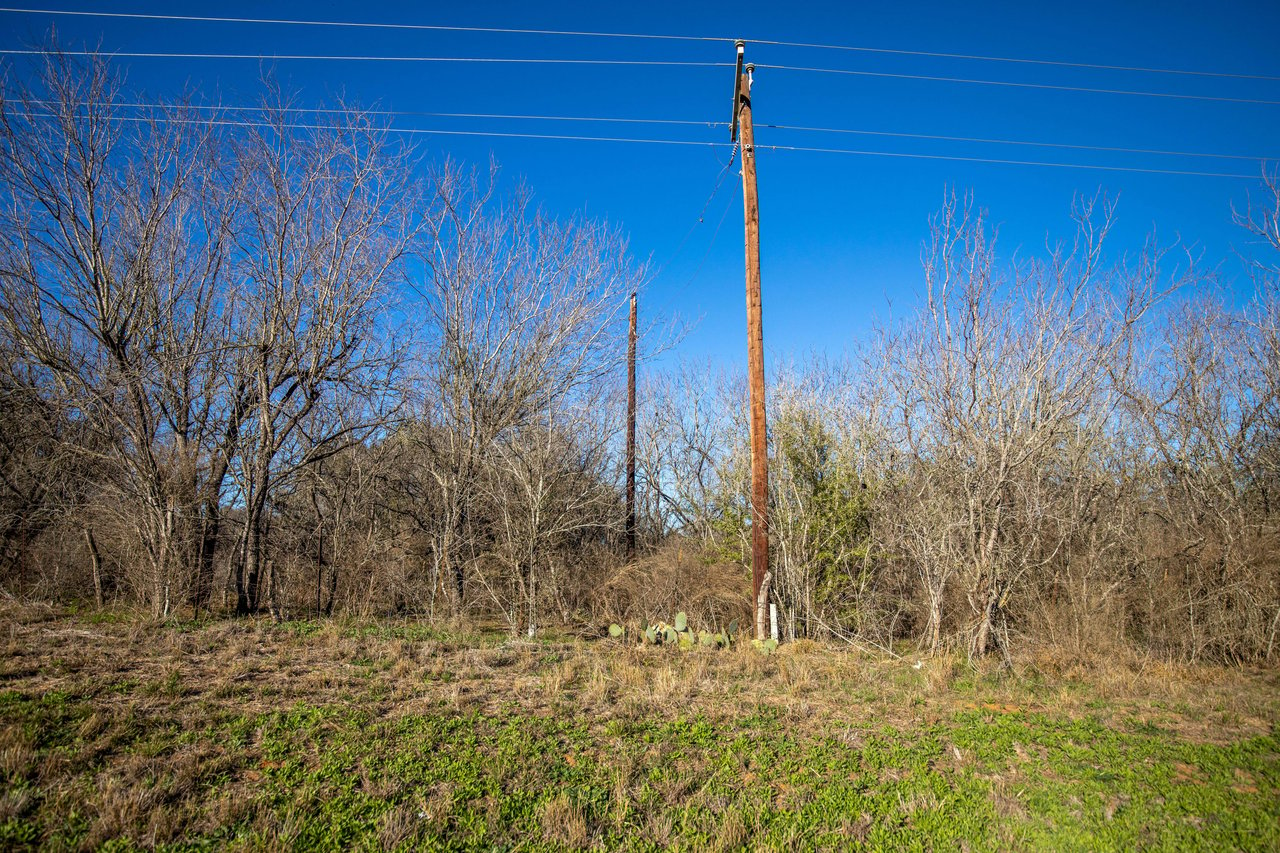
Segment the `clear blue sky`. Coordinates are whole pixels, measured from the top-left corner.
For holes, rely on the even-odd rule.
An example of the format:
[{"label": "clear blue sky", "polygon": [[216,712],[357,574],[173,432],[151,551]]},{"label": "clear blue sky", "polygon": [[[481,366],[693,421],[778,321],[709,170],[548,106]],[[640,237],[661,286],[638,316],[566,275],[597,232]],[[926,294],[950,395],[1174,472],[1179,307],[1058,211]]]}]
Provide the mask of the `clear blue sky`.
[{"label": "clear blue sky", "polygon": [[[262,3],[84,2],[41,0],[42,8],[575,30],[746,38],[749,62],[1280,101],[1280,82],[751,45],[765,39],[1280,77],[1280,3],[751,3]],[[772,360],[816,349],[839,353],[877,317],[911,306],[920,285],[919,248],[947,186],[972,193],[1000,224],[1003,250],[1035,251],[1049,234],[1069,238],[1072,196],[1102,189],[1120,199],[1113,251],[1136,253],[1149,231],[1194,243],[1228,283],[1244,289],[1233,250],[1244,248],[1244,236],[1230,223],[1230,205],[1242,203],[1258,181],[902,158],[761,150],[759,164],[766,347]],[[524,178],[550,212],[606,217],[630,233],[633,250],[662,266],[643,305],[701,319],[680,353],[738,362],[745,352],[740,183],[734,170],[679,253],[671,257],[696,221],[729,148],[468,137],[423,137],[429,156],[482,163],[495,156],[509,179]],[[753,98],[757,123],[1243,155],[1280,158],[1280,106],[760,69]],[[727,121],[733,78],[729,68],[279,61],[276,73],[312,105],[339,91],[362,103],[394,110]],[[98,44],[106,51],[347,54],[733,61],[730,42],[694,42],[60,17],[2,13],[0,47],[24,47],[56,23],[63,45]],[[1259,162],[802,132],[760,127],[757,143],[1256,174]],[[253,60],[127,59],[130,87],[163,96],[190,86],[227,103],[252,101],[261,65]],[[397,125],[471,130],[727,141],[725,128],[400,117]]]}]

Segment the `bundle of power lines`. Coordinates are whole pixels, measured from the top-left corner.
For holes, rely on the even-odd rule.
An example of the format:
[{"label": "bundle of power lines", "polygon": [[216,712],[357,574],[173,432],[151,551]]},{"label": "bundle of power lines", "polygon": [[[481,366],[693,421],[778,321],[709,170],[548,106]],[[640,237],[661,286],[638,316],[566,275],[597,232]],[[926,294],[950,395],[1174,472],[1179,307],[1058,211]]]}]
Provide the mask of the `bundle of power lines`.
[{"label": "bundle of power lines", "polygon": [[[602,125],[702,128],[708,131],[706,140],[575,133],[550,133],[388,125],[386,130],[403,134],[600,142],[729,148],[723,133],[728,123],[706,120],[503,113],[361,110],[365,114],[393,119],[426,118],[557,122]],[[131,13],[0,7],[0,13],[177,22],[493,34],[733,44],[734,38],[678,35],[418,24]],[[729,69],[734,63],[659,59],[325,54],[125,51],[109,53],[117,58],[158,59],[489,64]],[[989,137],[899,132],[872,129],[769,123],[759,123],[762,129],[891,139],[1048,149],[1063,151],[1240,161],[1263,164],[1278,153],[1242,154],[1084,144]],[[756,63],[754,68],[793,73],[835,75],[1037,90],[1276,107],[1280,100],[1228,95],[1082,86],[802,65]],[[795,49],[931,59],[978,61],[983,63],[1154,75],[1169,78],[1210,78],[1271,83],[1280,82],[1280,76],[1135,66],[760,39],[750,44]],[[938,153],[764,143],[757,141],[756,150],[820,153],[1153,174],[1257,180],[1259,173],[1135,166]],[[214,123],[249,126],[264,107],[127,102],[115,106],[141,111],[137,121],[154,121],[158,110],[166,111],[161,121],[181,121],[173,116],[174,109],[217,112]],[[307,129],[307,114],[334,112],[327,109],[287,108],[299,118],[286,126]],[[35,55],[42,50],[1,48],[0,55]],[[68,55],[90,55],[91,51],[62,51]]]}]

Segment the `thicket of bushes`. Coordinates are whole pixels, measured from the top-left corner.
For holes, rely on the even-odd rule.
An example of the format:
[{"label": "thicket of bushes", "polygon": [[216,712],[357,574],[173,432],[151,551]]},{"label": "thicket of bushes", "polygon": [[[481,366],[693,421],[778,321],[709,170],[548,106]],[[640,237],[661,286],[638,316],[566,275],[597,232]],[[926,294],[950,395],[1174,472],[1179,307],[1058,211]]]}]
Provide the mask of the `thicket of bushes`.
[{"label": "thicket of bushes", "polygon": [[[299,125],[270,91],[255,122],[229,123],[183,102],[140,112],[121,105],[119,82],[100,59],[81,65],[51,50],[30,89],[9,83],[0,112],[0,582],[13,595],[137,603],[161,616],[188,608],[285,615],[352,611],[495,619],[530,633],[547,621],[596,626],[686,610],[702,625],[745,617],[749,599],[745,391],[741,376],[687,363],[641,371],[639,431],[640,557],[624,560],[621,440],[626,296],[646,280],[619,233],[597,222],[548,218],[523,191],[500,193],[496,178],[447,165],[428,171],[360,109],[337,109]],[[1003,263],[982,215],[951,198],[930,229],[919,309],[904,321],[883,327],[850,358],[775,366],[769,384],[773,588],[784,634],[1006,652],[1024,637],[1082,650],[1120,643],[1191,659],[1274,660],[1280,623],[1277,467],[1280,452],[1280,182],[1264,173],[1266,201],[1236,215],[1274,254],[1253,259],[1253,297],[1228,306],[1194,265],[1152,246],[1141,257],[1112,263],[1104,249],[1113,211],[1102,202],[1080,205],[1074,238],[1033,261]]]}]

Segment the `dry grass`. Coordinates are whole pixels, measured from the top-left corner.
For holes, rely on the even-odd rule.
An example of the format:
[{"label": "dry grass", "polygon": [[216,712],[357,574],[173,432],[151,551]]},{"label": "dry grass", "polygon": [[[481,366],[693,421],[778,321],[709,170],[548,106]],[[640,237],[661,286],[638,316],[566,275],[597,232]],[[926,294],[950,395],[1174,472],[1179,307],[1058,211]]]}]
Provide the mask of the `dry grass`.
[{"label": "dry grass", "polygon": [[[76,750],[37,749],[31,721],[0,718],[0,773],[8,782],[0,798],[0,824],[40,809],[90,817],[84,847],[126,835],[149,847],[244,821],[258,780],[273,768],[252,735],[235,749],[181,742],[179,735],[221,719],[252,718],[302,704],[319,707],[356,702],[380,725],[445,709],[487,716],[570,717],[606,727],[611,721],[703,719],[729,721],[766,708],[794,737],[832,738],[856,751],[874,727],[909,729],[972,712],[994,718],[1015,713],[1094,718],[1114,727],[1150,723],[1195,742],[1224,744],[1270,733],[1280,718],[1280,682],[1275,671],[1178,665],[1124,655],[1066,660],[1039,649],[1017,663],[1017,672],[977,671],[960,659],[875,657],[845,648],[799,641],[766,656],[744,644],[722,651],[699,648],[683,652],[606,640],[509,641],[498,635],[451,636],[413,623],[366,624],[350,622],[275,624],[266,620],[225,621],[199,625],[160,624],[125,615],[114,621],[64,616],[47,608],[0,604],[0,689],[27,697],[88,696],[87,712],[70,722]],[[608,767],[613,820],[637,822],[638,835],[660,848],[690,828],[673,826],[669,807],[634,815],[643,792],[642,766],[665,760],[670,748],[659,742],[647,756],[620,756]],[[390,849],[446,819],[454,793],[429,788],[377,818],[377,843]],[[587,847],[600,834],[576,799],[561,793],[540,805],[542,839],[552,846]],[[718,818],[700,837],[714,849],[741,849],[752,830],[745,816],[717,801],[706,806]],[[302,831],[296,814],[253,813],[255,845],[292,845]],[[653,789],[660,801],[673,805],[713,796],[695,774],[675,773]],[[1012,820],[1026,812],[1012,781],[998,777],[991,785],[996,812]],[[140,730],[172,732],[154,747],[121,748],[122,738]],[[359,789],[373,797],[390,797],[388,783],[356,766]],[[904,814],[938,809],[934,794],[922,789],[901,801]],[[815,790],[779,790],[777,808],[801,810]],[[954,746],[943,755],[952,770],[970,772],[971,756]],[[869,826],[856,814],[843,816],[850,838],[865,837]],[[609,761],[610,757],[566,755],[564,761]],[[734,771],[745,779],[757,770],[743,765]],[[1244,788],[1260,784],[1250,776],[1239,783]],[[1028,762],[1038,757],[1015,743]]]},{"label": "dry grass", "polygon": [[[8,639],[0,675],[5,687],[35,694],[58,690],[95,694],[95,712],[81,723],[79,735],[89,741],[120,714],[146,714],[161,705],[180,722],[206,716],[211,705],[246,713],[265,712],[299,701],[323,705],[353,693],[378,695],[378,712],[395,717],[442,701],[490,713],[514,703],[529,713],[545,714],[568,702],[582,714],[601,719],[647,713],[701,713],[713,718],[735,714],[743,704],[772,706],[800,724],[813,720],[856,727],[872,720],[908,723],[978,707],[1094,714],[1101,699],[1116,716],[1135,713],[1157,718],[1189,737],[1223,742],[1265,732],[1280,715],[1280,678],[1274,670],[1176,664],[1123,654],[1060,660],[1041,648],[1017,663],[1015,675],[1004,672],[995,662],[982,671],[955,657],[894,659],[806,641],[784,644],[774,655],[764,655],[743,643],[725,651],[700,648],[682,652],[615,641],[504,641],[499,637],[456,642],[398,637],[395,624],[367,631],[358,623],[278,625],[267,620],[224,621],[189,630],[135,619],[93,624],[7,603],[0,612],[0,636]],[[27,772],[32,748],[12,726],[0,730],[0,770],[8,774]],[[106,684],[136,684],[138,689],[113,693],[99,689]]]}]

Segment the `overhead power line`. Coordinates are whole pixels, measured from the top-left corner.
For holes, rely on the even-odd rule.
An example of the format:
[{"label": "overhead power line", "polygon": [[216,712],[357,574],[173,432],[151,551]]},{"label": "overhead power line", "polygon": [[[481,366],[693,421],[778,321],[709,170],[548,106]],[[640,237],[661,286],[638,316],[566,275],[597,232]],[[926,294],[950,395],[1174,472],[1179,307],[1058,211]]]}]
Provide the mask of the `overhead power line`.
[{"label": "overhead power line", "polygon": [[753,44],[878,54],[991,62],[1138,73],[1158,74],[1268,81],[1280,81],[1280,76],[1153,67],[1118,65],[1029,58],[871,47],[770,40],[753,40]]},{"label": "overhead power line", "polygon": [[[841,154],[1023,166],[1063,168],[1154,174],[1256,180],[1260,175],[1247,174],[1038,161],[973,157],[969,156],[764,144],[757,143],[755,149],[762,150]],[[727,142],[608,136],[598,136],[398,127],[390,125],[376,130],[409,135],[435,135],[548,140],[655,144],[717,148],[728,147],[732,144]],[[164,116],[124,116],[116,119],[131,122],[188,123],[278,129],[331,130],[331,126],[319,124],[256,122],[216,118],[204,119],[182,119]],[[62,117],[52,113],[28,113],[31,118],[58,119]]]},{"label": "overhead power line", "polygon": [[[620,124],[642,124],[697,127],[713,129],[726,127],[728,123],[685,119],[646,118],[459,112],[348,108],[241,105],[140,102],[111,102],[113,108],[166,111],[173,110],[234,113],[243,112],[264,113],[335,114],[354,113],[376,116],[479,119],[488,120],[543,121]],[[860,129],[778,124],[760,124],[756,127],[778,130],[952,142],[1050,148],[1115,153],[1239,160],[1253,162],[1280,159],[1280,155],[1249,155],[1096,145],[1069,143]],[[53,101],[34,99],[31,103],[47,106],[55,105]],[[75,106],[88,106],[84,101]]]},{"label": "overhead power line", "polygon": [[953,161],[1003,165],[1012,165],[1110,171],[1117,172],[1243,179],[1257,180],[1260,174],[1239,174],[1198,171],[1100,165],[1043,161],[1033,161],[937,154],[915,153],[778,145],[764,145],[757,143],[757,148],[766,150],[841,154]]},{"label": "overhead power line", "polygon": [[[674,67],[731,67],[733,63],[671,60],[644,60],[553,58],[403,56],[367,55],[279,54],[168,52],[140,52],[70,51],[64,50],[59,53],[68,56],[100,56],[138,58],[239,60],[247,59],[280,61],[293,60],[383,62],[458,63],[580,65],[659,66]],[[46,51],[35,49],[0,49],[0,55],[44,55]]]},{"label": "overhead power line", "polygon": [[[719,192],[735,161],[738,147],[735,141],[728,160],[723,166],[714,181],[711,190],[699,211],[697,217],[669,257],[659,266],[655,276],[660,275],[665,268],[678,256],[693,233],[704,221],[708,209]],[[659,309],[658,314],[668,306],[665,302]]]},{"label": "overhead power line", "polygon": [[[444,63],[513,64],[718,68],[732,67],[733,63],[704,61],[553,58],[401,56],[369,55],[212,53],[182,52],[122,52],[104,54],[117,58],[142,58],[279,61],[334,61]],[[757,68],[787,71],[968,84],[1062,91],[1262,105],[1280,105],[1280,101],[1274,100],[1088,87],[888,72],[758,63]],[[0,49],[0,55],[43,55],[46,51],[35,49]],[[95,51],[61,51],[66,56],[95,56],[103,54]]]},{"label": "overhead power line", "polygon": [[139,13],[13,8],[0,8],[0,12],[88,17],[211,23],[224,23],[378,29],[536,35],[689,41],[696,42],[716,42],[733,41],[727,38],[658,34],[648,34],[520,28],[437,25],[411,23],[371,22],[211,16],[146,14]]},{"label": "overhead power line", "polygon": [[[413,110],[366,109],[357,107],[314,107],[208,104],[141,102],[110,102],[109,107],[160,111],[173,110],[234,113],[239,112],[321,114],[333,115],[354,114],[377,116],[547,121],[668,125],[710,128],[727,128],[728,122],[685,119],[573,116],[524,114],[419,111]],[[33,98],[30,103],[53,107],[57,102]],[[89,102],[77,102],[73,106],[89,106]]]},{"label": "overhead power line", "polygon": [[847,69],[756,63],[756,68],[787,71],[884,78],[997,86],[1020,88],[1118,95],[1265,105],[1280,105],[1280,101],[1274,100],[1133,90],[1100,88],[994,80],[979,78],[967,78]]},{"label": "overhead power line", "polygon": [[[510,132],[398,127],[389,125],[372,129],[392,133],[414,135],[418,134],[509,138],[630,143],[643,143],[711,147],[729,147],[731,143],[710,141],[557,134],[545,134]],[[167,116],[116,116],[115,120],[138,123],[193,124],[274,129],[333,130],[331,125],[288,122],[249,121],[219,118],[195,119],[184,119]],[[37,113],[28,113],[26,117],[46,119],[59,119],[63,117],[53,113]]]},{"label": "overhead power line", "polygon": [[1136,154],[1258,161],[1280,158],[1272,155],[1262,156],[1123,147],[1007,139],[853,129],[769,124],[762,124],[756,126],[770,129],[858,135],[938,141],[1056,148],[1113,153],[1131,153]]},{"label": "overhead power line", "polygon": [[[519,28],[478,27],[420,24],[212,16],[174,15],[97,11],[19,8],[0,8],[0,12],[11,13],[144,20],[350,28],[483,33],[680,41],[685,42],[733,42],[738,37],[724,37]],[[1220,78],[1280,81],[1280,76],[1214,71],[1090,63],[1023,57],[1015,57],[790,41],[771,39],[747,39],[755,44],[784,47],[961,60],[1034,65],[1068,68]]]}]

